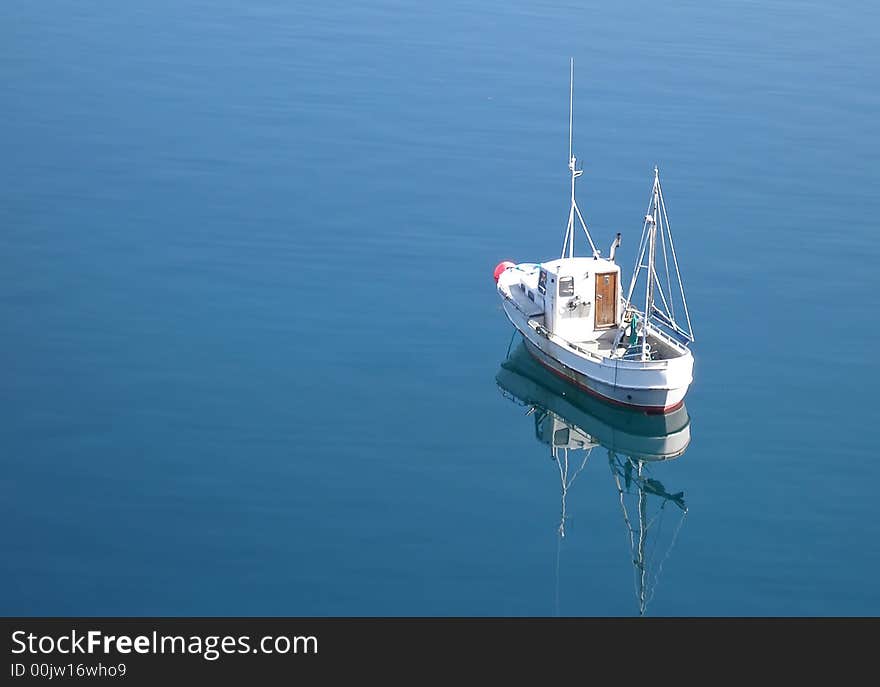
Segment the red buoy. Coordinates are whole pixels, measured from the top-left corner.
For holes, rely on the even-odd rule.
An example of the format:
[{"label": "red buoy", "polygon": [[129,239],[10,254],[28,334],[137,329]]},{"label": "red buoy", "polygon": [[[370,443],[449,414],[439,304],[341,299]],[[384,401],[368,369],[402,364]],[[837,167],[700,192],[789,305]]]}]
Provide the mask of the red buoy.
[{"label": "red buoy", "polygon": [[495,268],[493,274],[494,280],[496,284],[501,274],[507,269],[511,267],[515,266],[515,263],[508,261],[501,261]]}]

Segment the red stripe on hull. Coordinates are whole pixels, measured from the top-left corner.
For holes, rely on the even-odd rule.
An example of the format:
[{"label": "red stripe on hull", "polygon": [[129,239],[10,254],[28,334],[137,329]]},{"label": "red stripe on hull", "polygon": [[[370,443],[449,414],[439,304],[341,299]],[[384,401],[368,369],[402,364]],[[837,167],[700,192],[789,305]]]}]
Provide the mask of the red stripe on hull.
[{"label": "red stripe on hull", "polygon": [[684,404],[684,399],[672,405],[663,407],[651,406],[645,406],[630,404],[610,398],[568,376],[551,366],[547,364],[532,352],[529,346],[525,346],[528,353],[544,368],[556,376],[597,398],[616,406],[642,411],[648,414],[664,414],[672,412],[680,408]]}]

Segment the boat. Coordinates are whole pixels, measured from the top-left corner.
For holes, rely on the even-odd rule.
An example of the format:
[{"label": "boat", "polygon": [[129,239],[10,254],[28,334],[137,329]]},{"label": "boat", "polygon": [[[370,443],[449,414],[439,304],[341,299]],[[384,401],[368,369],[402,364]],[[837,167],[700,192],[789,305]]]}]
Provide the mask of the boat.
[{"label": "boat", "polygon": [[[569,161],[571,200],[569,216],[560,258],[538,263],[503,261],[496,266],[493,274],[505,314],[523,338],[527,349],[547,370],[604,401],[650,413],[670,413],[681,406],[693,378],[694,358],[689,346],[695,341],[661,184],[659,170],[655,165],[650,199],[644,221],[635,264],[626,295],[622,291],[621,268],[614,259],[621,242],[621,233],[615,235],[606,258],[598,250],[576,201],[575,183],[583,173],[572,153],[574,64],[572,59],[570,84]],[[590,247],[590,255],[575,256],[575,240],[579,225]]]},{"label": "boat", "polygon": [[688,511],[683,491],[670,491],[652,473],[653,467],[679,458],[686,452],[691,440],[690,419],[685,405],[666,415],[650,415],[608,405],[547,372],[527,351],[524,344],[519,344],[502,364],[496,376],[496,384],[504,396],[518,405],[527,408],[526,414],[533,418],[536,440],[550,447],[550,457],[558,469],[561,487],[560,519],[557,528],[557,573],[556,610],[559,614],[559,563],[569,515],[568,498],[576,479],[584,473],[590,458],[600,451],[607,452],[608,463],[625,527],[625,537],[633,565],[634,589],[640,615],[646,615],[648,605],[654,597],[664,563],[672,551]]}]

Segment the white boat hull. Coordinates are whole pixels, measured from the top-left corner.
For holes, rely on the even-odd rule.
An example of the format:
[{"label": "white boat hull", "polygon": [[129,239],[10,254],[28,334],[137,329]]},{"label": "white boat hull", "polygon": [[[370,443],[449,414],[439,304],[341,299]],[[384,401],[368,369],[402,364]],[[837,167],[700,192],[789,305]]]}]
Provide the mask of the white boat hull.
[{"label": "white boat hull", "polygon": [[588,356],[573,350],[571,344],[552,335],[542,328],[536,326],[499,287],[505,312],[512,323],[523,336],[529,353],[547,370],[589,393],[610,403],[650,413],[665,413],[674,411],[681,406],[692,379],[693,357],[689,351],[677,358],[654,361],[633,361],[606,357]]}]

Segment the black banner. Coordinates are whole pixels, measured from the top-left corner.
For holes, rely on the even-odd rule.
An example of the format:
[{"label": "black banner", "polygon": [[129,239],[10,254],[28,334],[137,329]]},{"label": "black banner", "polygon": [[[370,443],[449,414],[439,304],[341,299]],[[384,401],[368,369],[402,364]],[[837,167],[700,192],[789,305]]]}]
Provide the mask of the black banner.
[{"label": "black banner", "polygon": [[496,679],[521,677],[527,672],[553,680],[559,671],[578,670],[585,679],[599,668],[676,679],[682,668],[710,660],[724,673],[756,667],[780,670],[789,678],[800,672],[809,675],[818,664],[835,664],[851,671],[858,659],[867,660],[878,625],[877,619],[619,619],[293,618],[8,618],[0,620],[5,636],[7,661],[4,684],[27,684],[63,681],[139,684],[232,683],[273,680],[327,680],[358,675],[365,679],[394,678],[412,683],[466,677],[478,669]]}]

